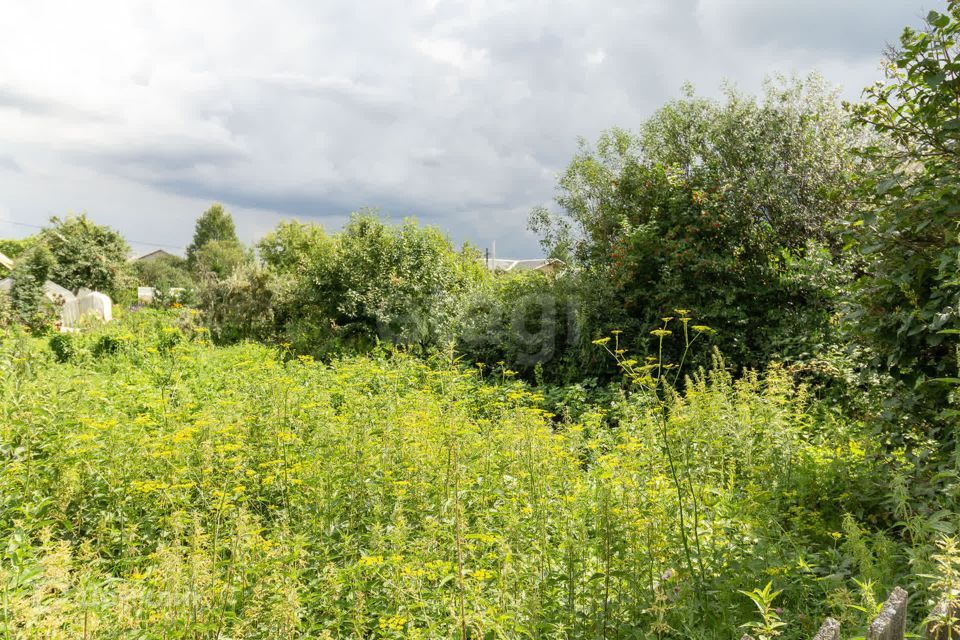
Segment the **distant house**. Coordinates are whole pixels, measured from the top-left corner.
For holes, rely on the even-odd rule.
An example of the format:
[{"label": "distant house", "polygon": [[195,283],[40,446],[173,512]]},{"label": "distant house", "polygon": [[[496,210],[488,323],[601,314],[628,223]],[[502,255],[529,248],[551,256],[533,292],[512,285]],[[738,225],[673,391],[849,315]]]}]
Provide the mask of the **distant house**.
[{"label": "distant house", "polygon": [[512,272],[510,273],[529,271],[535,271],[547,274],[554,274],[561,270],[566,266],[564,262],[560,260],[551,258],[537,259],[513,259],[491,258],[481,258],[488,269],[495,272]]},{"label": "distant house", "polygon": [[163,258],[176,258],[177,256],[161,249],[159,249],[138,257],[133,260],[139,262],[148,262]]},{"label": "distant house", "polygon": [[14,267],[14,261],[2,253],[0,253],[0,267],[4,268],[8,271],[12,271]]}]

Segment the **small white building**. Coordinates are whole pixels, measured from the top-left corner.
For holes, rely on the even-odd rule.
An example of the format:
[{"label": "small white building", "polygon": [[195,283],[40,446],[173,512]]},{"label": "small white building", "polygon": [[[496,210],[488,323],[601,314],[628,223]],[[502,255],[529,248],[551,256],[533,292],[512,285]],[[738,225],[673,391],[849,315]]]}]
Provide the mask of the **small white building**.
[{"label": "small white building", "polygon": [[146,304],[151,304],[155,301],[156,291],[154,287],[144,286],[137,286],[137,299],[139,303]]}]

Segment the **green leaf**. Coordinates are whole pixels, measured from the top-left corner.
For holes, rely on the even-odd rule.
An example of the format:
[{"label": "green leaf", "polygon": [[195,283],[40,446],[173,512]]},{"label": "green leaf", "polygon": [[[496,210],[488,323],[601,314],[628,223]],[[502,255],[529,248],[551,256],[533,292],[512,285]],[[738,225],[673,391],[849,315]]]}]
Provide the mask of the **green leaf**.
[{"label": "green leaf", "polygon": [[937,28],[941,29],[949,25],[950,21],[950,15],[942,14],[936,11],[930,11],[926,19],[928,23]]},{"label": "green leaf", "polygon": [[925,83],[932,88],[936,88],[943,83],[946,78],[946,74],[943,72],[936,72],[938,73],[928,74],[925,78]]}]

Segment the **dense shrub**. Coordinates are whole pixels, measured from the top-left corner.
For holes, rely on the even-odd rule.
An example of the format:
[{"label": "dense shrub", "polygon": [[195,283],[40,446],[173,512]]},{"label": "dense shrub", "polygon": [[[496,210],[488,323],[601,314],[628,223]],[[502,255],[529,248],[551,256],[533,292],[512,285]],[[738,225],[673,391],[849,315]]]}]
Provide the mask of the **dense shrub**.
[{"label": "dense shrub", "polygon": [[0,329],[4,329],[13,326],[19,321],[15,314],[10,296],[7,292],[0,291]]},{"label": "dense shrub", "polygon": [[82,287],[103,292],[115,298],[129,283],[128,263],[129,247],[121,235],[111,228],[96,224],[85,215],[51,218],[49,225],[39,233],[42,244],[50,250],[55,262],[49,273],[49,278],[58,284],[75,292]]},{"label": "dense shrub", "polygon": [[185,259],[175,255],[163,255],[149,260],[138,260],[132,263],[137,286],[153,287],[159,296],[168,296],[171,288],[176,288],[191,291],[196,287]]},{"label": "dense shrub", "polygon": [[794,356],[814,345],[800,344],[794,328],[805,326],[804,336],[821,333],[835,307],[834,289],[823,285],[824,277],[797,278],[794,272],[828,268],[821,259],[824,250],[837,259],[840,248],[838,223],[853,209],[852,191],[859,179],[852,147],[859,135],[850,129],[834,95],[819,79],[769,85],[762,101],[731,92],[722,103],[689,95],[659,110],[635,135],[619,129],[604,134],[594,147],[583,146],[559,181],[561,216],[553,219],[545,210],[534,213],[532,226],[546,232],[547,248],[558,255],[567,250],[582,271],[585,330],[597,336],[612,328],[622,329],[642,346],[649,331],[676,308],[696,309],[705,322],[719,330],[715,341],[738,366],[759,366],[773,357]]},{"label": "dense shrub", "polygon": [[322,226],[294,221],[283,221],[274,229],[266,234],[257,244],[258,255],[265,264],[278,273],[293,275],[299,274],[318,268],[317,266],[333,259],[336,246],[334,237],[326,233]]},{"label": "dense shrub", "polygon": [[413,219],[392,227],[371,214],[356,214],[341,233],[329,236],[319,227],[297,223],[283,223],[257,246],[265,265],[238,270],[233,277],[210,283],[201,294],[201,305],[217,341],[230,342],[246,338],[289,342],[295,351],[319,355],[342,351],[365,351],[380,342],[406,346],[423,351],[442,347],[456,338],[463,300],[474,284],[486,276],[473,250],[454,251],[448,239],[434,227],[420,227]]},{"label": "dense shrub", "polygon": [[248,248],[236,241],[210,240],[193,253],[191,262],[192,274],[195,279],[204,282],[226,279],[238,269],[252,262],[252,255]]},{"label": "dense shrub", "polygon": [[75,359],[78,353],[77,340],[73,334],[67,333],[57,333],[50,338],[49,343],[50,348],[57,362],[61,363],[65,363]]},{"label": "dense shrub", "polygon": [[582,342],[578,293],[567,273],[556,276],[535,272],[499,274],[481,281],[470,292],[465,301],[456,349],[469,361],[493,366],[500,362],[531,380],[536,370],[543,379],[551,381],[581,377],[582,371],[579,363],[571,362],[571,354]]},{"label": "dense shrub", "polygon": [[0,238],[0,252],[11,259],[15,259],[24,253],[38,241],[38,237],[34,235],[19,239],[4,239]]},{"label": "dense shrub", "polygon": [[278,275],[261,266],[251,264],[237,269],[226,278],[209,281],[201,288],[199,303],[205,314],[205,320],[214,339],[221,343],[230,343],[242,340],[253,340],[270,341],[275,340],[282,335],[287,309],[297,303],[290,295],[291,284],[288,278]]},{"label": "dense shrub", "polygon": [[37,244],[20,256],[10,276],[12,283],[9,295],[11,314],[16,321],[37,334],[52,328],[56,309],[55,304],[46,297],[43,287],[58,264],[45,244]]},{"label": "dense shrub", "polygon": [[305,275],[309,283],[311,299],[322,305],[326,314],[343,334],[353,336],[360,342],[377,339],[417,347],[439,346],[454,339],[462,299],[471,283],[484,275],[476,252],[467,248],[458,254],[446,237],[435,227],[422,227],[410,218],[397,227],[388,226],[371,214],[354,215],[337,240],[337,249],[330,261],[317,261]]},{"label": "dense shrub", "polygon": [[[864,102],[852,108],[855,119],[891,140],[891,144],[867,146],[862,152],[880,168],[872,176],[863,209],[852,218],[848,238],[863,259],[862,272],[851,300],[849,317],[855,337],[873,351],[875,368],[890,374],[898,386],[885,399],[885,417],[901,427],[919,418],[932,420],[945,405],[948,388],[929,380],[955,374],[956,334],[943,331],[957,328],[960,258],[960,187],[956,179],[960,158],[956,142],[960,110],[960,68],[956,63],[960,30],[960,3],[951,0],[947,13],[930,13],[926,30],[907,30],[885,65],[887,80],[867,90]],[[939,437],[952,438],[952,425]]]}]

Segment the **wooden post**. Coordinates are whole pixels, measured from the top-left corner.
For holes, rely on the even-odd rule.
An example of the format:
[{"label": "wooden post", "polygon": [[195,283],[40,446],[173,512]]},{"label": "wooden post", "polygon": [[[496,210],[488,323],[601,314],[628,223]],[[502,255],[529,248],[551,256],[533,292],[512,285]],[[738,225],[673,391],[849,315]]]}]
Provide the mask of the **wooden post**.
[{"label": "wooden post", "polygon": [[840,640],[840,627],[839,622],[832,618],[827,618],[814,638],[814,640]]},{"label": "wooden post", "polygon": [[867,629],[866,640],[905,640],[907,593],[902,588],[896,587],[884,604],[880,613]]},{"label": "wooden post", "polygon": [[932,612],[930,620],[927,624],[925,632],[925,637],[929,640],[960,640],[960,625],[955,622],[960,616],[960,603],[954,603],[951,608],[949,603],[945,601],[941,601]]}]

